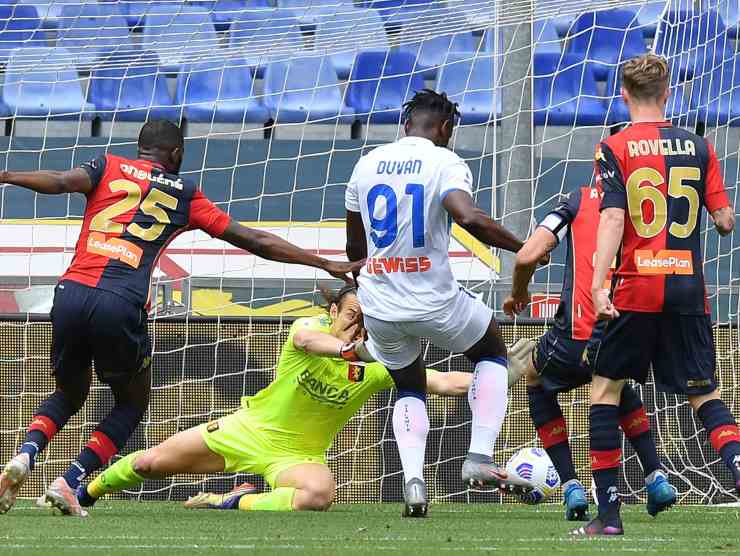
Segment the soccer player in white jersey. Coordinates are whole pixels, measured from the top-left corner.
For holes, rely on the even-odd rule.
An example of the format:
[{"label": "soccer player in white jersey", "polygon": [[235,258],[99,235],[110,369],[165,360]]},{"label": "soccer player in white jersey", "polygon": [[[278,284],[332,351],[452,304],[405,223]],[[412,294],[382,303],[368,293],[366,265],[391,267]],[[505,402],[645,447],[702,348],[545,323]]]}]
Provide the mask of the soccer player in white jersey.
[{"label": "soccer player in white jersey", "polygon": [[426,382],[419,338],[423,337],[443,348],[466,355],[476,366],[468,396],[473,417],[469,451],[462,468],[462,481],[471,486],[492,486],[523,495],[531,490],[530,483],[510,476],[492,461],[493,447],[507,411],[507,351],[490,308],[461,287],[453,277],[448,258],[450,218],[485,244],[516,252],[523,244],[474,205],[471,192],[472,176],[467,164],[447,147],[458,116],[457,106],[445,94],[423,89],[404,105],[406,137],[375,149],[358,161],[346,190],[347,228],[347,253],[350,260],[368,259],[358,278],[358,295],[369,336],[366,346],[372,356],[389,370],[398,391],[393,417],[393,426],[404,474],[405,516],[425,517],[428,504],[422,470],[429,424],[425,403]]}]

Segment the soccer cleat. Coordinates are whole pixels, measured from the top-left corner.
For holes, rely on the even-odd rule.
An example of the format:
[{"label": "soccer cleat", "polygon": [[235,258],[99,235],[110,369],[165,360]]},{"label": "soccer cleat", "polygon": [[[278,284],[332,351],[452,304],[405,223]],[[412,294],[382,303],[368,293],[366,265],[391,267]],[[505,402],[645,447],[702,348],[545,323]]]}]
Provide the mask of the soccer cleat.
[{"label": "soccer cleat", "polygon": [[735,487],[738,494],[740,494],[740,455],[736,455],[733,460],[733,463],[730,469],[732,473],[735,480]]},{"label": "soccer cleat", "polygon": [[30,474],[30,462],[28,454],[18,454],[11,459],[6,465],[0,477],[0,513],[5,513],[9,511],[15,503],[18,493]]},{"label": "soccer cleat", "polygon": [[565,508],[565,516],[567,521],[587,521],[590,519],[589,512],[589,505],[586,496],[585,490],[582,484],[577,480],[571,480],[564,490],[563,495]]},{"label": "soccer cleat", "polygon": [[493,487],[521,498],[525,497],[535,489],[534,485],[528,481],[519,477],[511,476],[501,467],[493,463],[488,463],[476,462],[469,459],[466,459],[462,467],[461,475],[463,483],[472,488],[480,488]]},{"label": "soccer cleat", "polygon": [[63,477],[59,477],[52,482],[45,492],[45,501],[54,508],[59,510],[62,514],[80,517],[88,517],[88,512],[82,508],[77,498],[75,490],[71,488]]},{"label": "soccer cleat", "polygon": [[661,472],[656,472],[654,480],[646,486],[648,496],[647,503],[647,512],[654,517],[659,513],[669,508],[676,503],[677,496],[676,489],[669,483],[665,474]]},{"label": "soccer cleat", "polygon": [[426,517],[428,504],[427,499],[426,485],[422,480],[415,478],[407,482],[404,488],[404,495],[405,505],[403,515],[405,517]]},{"label": "soccer cleat", "polygon": [[573,536],[610,536],[623,535],[624,533],[622,522],[619,516],[613,519],[606,520],[599,516],[594,519],[584,526],[574,529],[569,533]]},{"label": "soccer cleat", "polygon": [[229,509],[238,509],[239,501],[243,495],[257,493],[258,488],[248,482],[237,486],[229,492],[223,494],[204,492],[200,492],[193,496],[188,498],[184,503],[184,508],[195,509],[216,509],[220,510]]}]

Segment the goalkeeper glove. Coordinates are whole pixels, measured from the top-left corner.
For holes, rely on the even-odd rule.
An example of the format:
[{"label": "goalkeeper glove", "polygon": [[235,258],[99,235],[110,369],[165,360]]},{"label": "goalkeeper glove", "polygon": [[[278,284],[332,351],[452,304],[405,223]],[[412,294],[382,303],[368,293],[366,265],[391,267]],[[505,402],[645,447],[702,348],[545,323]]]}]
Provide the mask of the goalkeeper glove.
[{"label": "goalkeeper glove", "polygon": [[340,356],[347,361],[351,362],[360,361],[368,363],[374,362],[375,360],[367,349],[363,340],[360,340],[343,345],[340,351]]},{"label": "goalkeeper glove", "polygon": [[508,386],[510,388],[520,380],[525,374],[531,362],[531,354],[536,345],[536,341],[531,339],[521,338],[508,350]]}]

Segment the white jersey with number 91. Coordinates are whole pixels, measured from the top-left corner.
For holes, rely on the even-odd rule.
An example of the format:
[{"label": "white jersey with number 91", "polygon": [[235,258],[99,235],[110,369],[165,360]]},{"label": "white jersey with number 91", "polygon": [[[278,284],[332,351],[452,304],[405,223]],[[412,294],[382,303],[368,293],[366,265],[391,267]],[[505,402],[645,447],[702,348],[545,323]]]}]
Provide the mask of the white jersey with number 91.
[{"label": "white jersey with number 91", "polygon": [[405,137],[393,143],[378,147],[357,162],[346,191],[345,203],[347,210],[361,213],[366,233],[368,260],[359,277],[359,298],[364,313],[384,321],[419,321],[429,319],[430,314],[447,306],[460,290],[449,265],[450,219],[442,203],[449,191],[461,190],[471,194],[472,178],[469,167],[461,158],[448,149],[436,146],[429,140],[419,137]]}]

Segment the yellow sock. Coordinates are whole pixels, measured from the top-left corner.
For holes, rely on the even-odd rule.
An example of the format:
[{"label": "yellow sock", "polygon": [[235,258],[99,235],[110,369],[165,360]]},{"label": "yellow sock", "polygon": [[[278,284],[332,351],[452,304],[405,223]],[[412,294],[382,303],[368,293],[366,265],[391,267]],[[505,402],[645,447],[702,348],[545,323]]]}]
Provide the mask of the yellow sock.
[{"label": "yellow sock", "polygon": [[293,511],[293,499],[296,489],[291,487],[280,487],[266,493],[254,494],[248,494],[241,497],[238,506],[240,510],[249,511]]},{"label": "yellow sock", "polygon": [[136,473],[133,468],[133,463],[144,451],[142,450],[129,454],[105,470],[92,481],[87,487],[88,494],[94,498],[99,498],[106,494],[123,490],[137,485],[146,480]]}]

